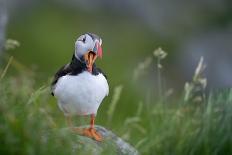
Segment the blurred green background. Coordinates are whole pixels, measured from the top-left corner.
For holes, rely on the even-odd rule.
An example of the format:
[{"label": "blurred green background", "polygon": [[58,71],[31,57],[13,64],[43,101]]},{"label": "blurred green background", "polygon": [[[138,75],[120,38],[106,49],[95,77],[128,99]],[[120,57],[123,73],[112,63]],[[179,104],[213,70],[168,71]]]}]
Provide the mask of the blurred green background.
[{"label": "blurred green background", "polygon": [[[110,96],[105,99],[98,112],[97,123],[107,127],[111,129],[134,145],[143,153],[150,154],[154,151],[160,154],[171,154],[173,153],[159,151],[157,139],[156,143],[140,141],[149,132],[153,136],[158,134],[165,128],[169,113],[175,114],[179,110],[177,105],[172,112],[165,111],[159,120],[152,120],[159,123],[151,124],[149,104],[154,104],[157,111],[164,109],[160,104],[159,92],[157,83],[158,77],[157,60],[153,55],[153,51],[160,47],[169,54],[162,62],[162,85],[164,97],[167,93],[170,102],[179,103],[182,97],[185,82],[191,80],[200,57],[204,56],[207,66],[205,75],[208,80],[208,94],[213,89],[224,88],[230,88],[232,84],[231,76],[232,40],[232,6],[230,0],[214,1],[207,0],[203,1],[192,1],[186,2],[182,0],[165,2],[156,0],[152,1],[147,0],[143,1],[114,1],[100,0],[92,1],[72,0],[68,1],[56,0],[18,0],[6,1],[2,0],[0,4],[0,26],[2,37],[14,39],[20,42],[20,46],[13,50],[1,50],[1,72],[9,61],[9,56],[13,56],[16,63],[12,63],[5,76],[6,81],[14,79],[21,81],[27,77],[31,84],[25,94],[27,98],[35,91],[43,85],[48,86],[50,80],[59,67],[69,62],[74,51],[74,41],[83,33],[90,32],[98,34],[103,40],[103,59],[98,59],[97,64],[107,75],[110,88]],[[50,108],[49,114],[56,118],[60,128],[65,126],[64,118],[56,105],[56,100],[50,96],[48,92],[40,96],[47,96],[43,100],[48,103],[40,103],[46,108],[45,104],[49,104]],[[109,124],[105,119],[115,90],[118,86],[122,86],[120,98],[114,110],[113,123]],[[139,127],[132,127],[127,130],[124,121],[131,117],[135,119],[135,124],[139,122]],[[144,110],[137,121],[134,117],[142,102]],[[161,125],[160,130],[152,131],[156,125]],[[148,65],[139,70],[138,68],[145,64],[148,59]],[[199,149],[199,153],[213,153],[203,150]],[[231,104],[229,95],[225,95],[226,100]],[[180,150],[187,147],[180,142]],[[135,71],[139,71],[138,78],[135,80]],[[145,142],[147,147],[142,147],[138,144]],[[231,122],[231,114],[228,119],[225,123]],[[20,83],[17,89],[21,87],[25,81]],[[169,124],[176,124],[175,120]],[[173,108],[171,104],[167,109]],[[190,153],[186,151],[181,153]]]}]

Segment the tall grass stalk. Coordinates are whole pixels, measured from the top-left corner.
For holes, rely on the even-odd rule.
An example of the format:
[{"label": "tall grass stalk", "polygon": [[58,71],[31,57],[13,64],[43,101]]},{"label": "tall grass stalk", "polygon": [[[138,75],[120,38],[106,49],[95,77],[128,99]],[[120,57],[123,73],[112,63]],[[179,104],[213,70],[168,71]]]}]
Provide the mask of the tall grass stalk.
[{"label": "tall grass stalk", "polygon": [[206,68],[206,66],[204,62],[204,58],[202,57],[201,57],[198,64],[196,68],[193,76],[192,81],[188,82],[185,83],[184,89],[185,93],[184,98],[185,103],[187,101],[200,102],[204,101],[206,97],[205,95],[205,91],[207,84],[207,80],[204,76],[204,72]]},{"label": "tall grass stalk", "polygon": [[120,98],[123,87],[122,85],[119,85],[114,88],[112,100],[110,104],[109,105],[108,112],[107,110],[108,122],[109,125],[112,120],[116,107],[117,104]]},{"label": "tall grass stalk", "polygon": [[0,81],[4,78],[4,77],[9,67],[13,60],[13,56],[12,55],[9,59],[7,64],[2,73],[1,72]]},{"label": "tall grass stalk", "polygon": [[159,98],[161,102],[163,102],[163,98],[164,98],[163,94],[163,90],[162,77],[161,72],[163,67],[161,63],[161,61],[167,57],[167,53],[163,50],[161,48],[157,48],[153,53],[154,56],[157,60],[157,78],[158,94]]}]

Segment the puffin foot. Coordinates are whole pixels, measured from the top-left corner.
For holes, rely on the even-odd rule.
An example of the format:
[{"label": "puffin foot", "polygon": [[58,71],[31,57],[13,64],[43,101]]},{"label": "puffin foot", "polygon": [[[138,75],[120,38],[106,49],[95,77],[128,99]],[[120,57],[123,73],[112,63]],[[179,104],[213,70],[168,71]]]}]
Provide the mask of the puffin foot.
[{"label": "puffin foot", "polygon": [[97,132],[95,128],[90,128],[92,127],[88,128],[84,128],[82,131],[82,135],[93,139],[97,141],[101,142],[103,139],[101,134]]}]

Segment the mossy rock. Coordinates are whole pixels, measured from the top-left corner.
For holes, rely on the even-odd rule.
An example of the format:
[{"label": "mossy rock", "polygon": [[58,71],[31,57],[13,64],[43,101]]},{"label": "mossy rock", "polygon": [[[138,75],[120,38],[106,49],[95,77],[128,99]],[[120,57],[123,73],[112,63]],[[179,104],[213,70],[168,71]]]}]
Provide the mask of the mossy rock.
[{"label": "mossy rock", "polygon": [[[57,151],[61,149],[60,147],[64,147],[66,150],[67,148],[71,150],[70,152],[68,150],[67,153],[68,153],[72,152],[72,154],[92,154],[96,155],[101,154],[106,154],[127,155],[135,155],[139,154],[137,150],[132,146],[110,131],[101,126],[95,126],[96,130],[103,136],[103,141],[99,142],[87,137],[79,135],[73,132],[68,128],[58,129],[51,132],[47,132],[42,139],[46,144],[46,140],[49,143],[54,142],[55,147],[57,147]],[[88,126],[86,126],[81,126],[81,128],[84,128]]]}]

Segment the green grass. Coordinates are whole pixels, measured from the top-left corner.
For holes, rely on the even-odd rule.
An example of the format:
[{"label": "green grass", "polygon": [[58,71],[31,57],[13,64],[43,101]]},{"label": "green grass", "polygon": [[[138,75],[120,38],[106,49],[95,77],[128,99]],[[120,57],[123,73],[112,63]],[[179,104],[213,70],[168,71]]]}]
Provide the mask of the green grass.
[{"label": "green grass", "polygon": [[[111,130],[137,148],[141,154],[157,154],[161,155],[184,154],[201,155],[224,154],[232,154],[232,89],[228,89],[213,91],[206,95],[205,88],[207,84],[207,80],[203,75],[205,67],[203,58],[201,58],[191,81],[186,83],[182,96],[174,97],[166,94],[162,86],[163,80],[161,77],[162,67],[158,67],[159,71],[159,78],[157,82],[161,84],[160,93],[157,99],[153,97],[142,97],[138,96],[125,84],[121,84],[117,86],[111,86],[111,95],[104,102],[100,108],[97,118],[97,123]],[[30,155],[35,154],[61,154],[94,154],[94,149],[88,149],[87,144],[78,142],[70,132],[62,132],[62,129],[67,127],[63,114],[59,109],[54,98],[50,94],[49,80],[37,89],[38,83],[35,75],[40,74],[24,68],[23,65],[11,57],[8,62],[5,68],[0,69],[0,142],[0,154],[26,154]],[[138,65],[136,77],[135,81],[142,77],[140,70],[146,71],[155,57],[150,57],[148,62],[143,62]],[[78,117],[75,122],[78,125],[88,123],[86,118]],[[17,70],[17,74],[7,74],[11,64],[13,69]],[[111,148],[107,148],[102,154],[114,154]],[[134,103],[130,103],[131,98],[136,99]],[[160,60],[159,65],[162,65]]]},{"label": "green grass", "polygon": [[[109,126],[114,132],[128,141],[136,147],[141,154],[202,154],[206,155],[219,154],[232,154],[232,90],[231,89],[210,93],[209,97],[204,101],[199,103],[192,103],[186,104],[182,98],[174,102],[168,100],[163,104],[152,101],[144,101],[137,105],[138,107],[133,116],[117,120],[121,125],[120,127],[108,124],[107,119],[101,120],[106,128]],[[9,77],[5,76],[0,82],[0,141],[1,145],[0,150],[0,154],[76,154],[77,151],[81,154],[91,154],[91,150],[85,150],[84,144],[75,144],[75,140],[69,135],[55,132],[66,126],[63,115],[59,110],[54,99],[50,96],[48,87],[44,86],[38,89],[34,87],[33,76],[23,74],[16,77]],[[114,104],[123,104],[124,100],[119,93],[116,98],[121,98]],[[110,109],[109,111],[116,113],[117,109]],[[103,118],[109,117],[109,113],[105,113]],[[74,143],[77,147],[73,149]],[[47,133],[55,133],[50,135]]]}]

